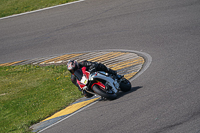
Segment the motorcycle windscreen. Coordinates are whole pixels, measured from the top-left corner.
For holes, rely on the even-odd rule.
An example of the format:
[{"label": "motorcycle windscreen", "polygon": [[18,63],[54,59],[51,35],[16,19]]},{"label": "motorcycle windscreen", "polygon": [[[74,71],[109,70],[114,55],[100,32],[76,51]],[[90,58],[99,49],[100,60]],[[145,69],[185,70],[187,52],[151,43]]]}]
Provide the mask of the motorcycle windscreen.
[{"label": "motorcycle windscreen", "polygon": [[81,69],[79,69],[75,71],[74,74],[79,81],[81,81],[82,77],[83,77],[83,73]]}]

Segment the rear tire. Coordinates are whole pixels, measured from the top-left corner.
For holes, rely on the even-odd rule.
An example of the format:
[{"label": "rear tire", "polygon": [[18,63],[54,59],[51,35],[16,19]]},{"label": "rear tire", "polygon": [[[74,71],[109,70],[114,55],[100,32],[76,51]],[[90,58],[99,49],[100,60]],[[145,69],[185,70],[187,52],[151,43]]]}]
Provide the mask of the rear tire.
[{"label": "rear tire", "polygon": [[94,85],[93,87],[93,91],[99,95],[110,100],[113,100],[117,98],[117,95],[115,94],[107,93],[101,89],[100,88],[98,85]]},{"label": "rear tire", "polygon": [[128,80],[124,78],[124,80],[120,83],[120,87],[121,91],[126,92],[131,90],[131,84]]}]

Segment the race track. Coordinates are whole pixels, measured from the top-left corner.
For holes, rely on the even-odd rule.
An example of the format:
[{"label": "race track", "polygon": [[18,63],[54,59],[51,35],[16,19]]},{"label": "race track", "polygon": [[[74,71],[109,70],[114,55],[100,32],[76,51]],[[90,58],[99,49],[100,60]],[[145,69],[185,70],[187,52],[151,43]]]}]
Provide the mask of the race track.
[{"label": "race track", "polygon": [[78,133],[82,132],[87,133],[103,133],[101,132],[113,133],[200,133],[200,65],[199,61],[200,51],[200,0],[86,0],[81,2],[30,14],[0,20],[0,63],[30,59],[65,53],[109,49],[122,49],[140,51],[147,53],[152,56],[152,62],[148,69],[138,77],[132,81],[132,91],[125,93],[121,93],[118,99],[111,101],[101,101],[89,107],[67,119],[43,131],[45,133]]}]

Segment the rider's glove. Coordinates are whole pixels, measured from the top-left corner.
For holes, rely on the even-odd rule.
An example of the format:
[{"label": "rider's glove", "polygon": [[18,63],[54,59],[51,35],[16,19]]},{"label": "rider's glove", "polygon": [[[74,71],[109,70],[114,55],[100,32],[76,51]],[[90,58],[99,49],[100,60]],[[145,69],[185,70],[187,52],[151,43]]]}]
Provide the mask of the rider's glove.
[{"label": "rider's glove", "polygon": [[94,63],[90,66],[89,70],[90,74],[92,72],[95,72],[97,67],[98,67],[98,63]]},{"label": "rider's glove", "polygon": [[90,74],[91,73],[96,71],[95,67],[93,67],[89,69]]}]

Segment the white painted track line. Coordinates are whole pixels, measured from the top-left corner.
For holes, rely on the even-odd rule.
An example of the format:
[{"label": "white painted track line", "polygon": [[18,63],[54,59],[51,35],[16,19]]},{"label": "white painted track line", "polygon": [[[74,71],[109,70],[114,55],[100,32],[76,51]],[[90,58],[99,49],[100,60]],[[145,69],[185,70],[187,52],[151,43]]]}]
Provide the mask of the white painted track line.
[{"label": "white painted track line", "polygon": [[10,18],[19,16],[28,14],[37,12],[46,10],[54,8],[68,5],[76,3],[86,1],[84,0],[79,0],[77,1],[71,2],[63,4],[50,7],[45,8],[32,11],[18,14],[13,15],[1,18],[0,19],[1,20]]}]

